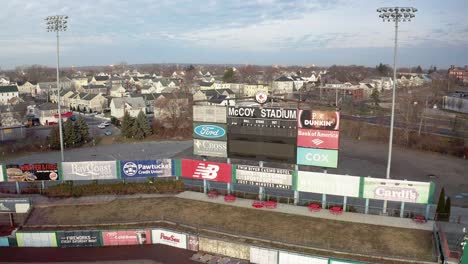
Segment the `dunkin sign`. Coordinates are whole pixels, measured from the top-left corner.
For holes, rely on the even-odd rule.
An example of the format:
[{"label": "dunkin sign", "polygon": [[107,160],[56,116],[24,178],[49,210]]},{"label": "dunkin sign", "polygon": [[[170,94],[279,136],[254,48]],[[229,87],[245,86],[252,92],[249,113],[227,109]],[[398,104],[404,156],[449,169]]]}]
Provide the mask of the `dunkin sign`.
[{"label": "dunkin sign", "polygon": [[298,121],[298,128],[308,129],[327,130],[339,130],[340,120],[340,113],[335,111],[306,110],[299,110]]},{"label": "dunkin sign", "polygon": [[185,249],[187,249],[187,237],[185,234],[164,230],[152,230],[152,239],[153,239],[152,243],[155,244],[163,244],[174,247]]}]

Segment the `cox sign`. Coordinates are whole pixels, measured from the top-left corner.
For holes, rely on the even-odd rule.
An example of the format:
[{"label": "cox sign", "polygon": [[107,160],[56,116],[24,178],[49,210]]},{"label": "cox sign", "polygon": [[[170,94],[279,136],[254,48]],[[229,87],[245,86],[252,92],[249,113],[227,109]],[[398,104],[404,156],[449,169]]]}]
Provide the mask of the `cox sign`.
[{"label": "cox sign", "polygon": [[297,164],[304,165],[309,165],[313,166],[324,167],[337,168],[338,158],[338,151],[336,150],[317,149],[305,148],[297,148]]},{"label": "cox sign", "polygon": [[226,125],[220,124],[210,124],[198,123],[194,123],[193,126],[193,137],[195,138],[202,139],[221,140],[225,140],[227,139],[226,132]]}]

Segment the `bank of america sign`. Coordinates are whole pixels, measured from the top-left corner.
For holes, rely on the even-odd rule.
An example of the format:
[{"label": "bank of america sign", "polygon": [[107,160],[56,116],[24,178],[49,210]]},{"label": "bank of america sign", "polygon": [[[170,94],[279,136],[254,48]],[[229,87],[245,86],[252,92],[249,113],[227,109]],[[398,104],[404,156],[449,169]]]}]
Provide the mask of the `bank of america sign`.
[{"label": "bank of america sign", "polygon": [[193,141],[194,151],[194,155],[202,156],[219,157],[227,157],[227,143],[224,141],[218,141],[206,140],[194,139]]}]

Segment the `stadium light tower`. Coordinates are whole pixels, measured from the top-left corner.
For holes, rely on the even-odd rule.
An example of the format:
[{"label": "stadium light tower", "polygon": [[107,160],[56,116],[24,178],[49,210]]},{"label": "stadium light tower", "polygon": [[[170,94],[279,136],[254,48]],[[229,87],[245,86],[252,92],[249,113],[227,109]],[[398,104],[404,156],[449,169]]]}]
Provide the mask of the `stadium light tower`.
[{"label": "stadium light tower", "polygon": [[[393,135],[394,121],[395,101],[396,81],[397,59],[398,33],[398,24],[401,22],[410,22],[415,16],[417,9],[412,7],[384,7],[377,9],[379,16],[384,22],[394,22],[395,24],[394,63],[393,61],[393,82],[392,97],[391,118],[390,131],[389,142],[388,159],[386,173],[386,178],[389,179],[390,177],[391,159],[392,153]],[[387,202],[388,201],[384,200],[383,212],[386,213],[387,207]]]},{"label": "stadium light tower", "polygon": [[67,22],[68,16],[62,15],[57,15],[53,16],[49,16],[45,19],[47,27],[47,32],[56,32],[56,37],[57,39],[56,44],[57,46],[56,50],[57,66],[57,96],[58,108],[59,126],[60,142],[61,156],[61,160],[63,163],[64,159],[63,137],[62,128],[62,117],[61,113],[60,94],[59,68],[59,32],[66,31],[67,27]]}]

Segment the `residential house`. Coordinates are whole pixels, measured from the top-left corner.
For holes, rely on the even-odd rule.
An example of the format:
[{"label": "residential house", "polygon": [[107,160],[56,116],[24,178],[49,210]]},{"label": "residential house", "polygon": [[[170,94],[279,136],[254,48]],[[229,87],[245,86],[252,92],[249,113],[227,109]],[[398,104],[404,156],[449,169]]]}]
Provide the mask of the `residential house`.
[{"label": "residential house", "polygon": [[92,112],[103,112],[104,109],[107,108],[108,104],[108,99],[102,95],[101,94],[79,93],[75,93],[69,100],[70,104],[70,108],[71,107],[75,109],[80,109],[81,111]]},{"label": "residential house", "polygon": [[18,87],[19,94],[28,94],[34,97],[35,97],[38,87],[38,83],[33,81],[27,81],[23,83],[17,83]]},{"label": "residential house", "polygon": [[[38,106],[38,115],[39,121],[41,125],[50,125],[57,124],[58,122],[58,117],[59,119],[57,104],[52,103],[48,102],[49,103],[44,103]],[[71,112],[70,112],[68,107],[62,107],[61,110],[62,121],[66,121],[71,115]]]},{"label": "residential house", "polygon": [[215,83],[213,82],[205,82],[203,81],[199,83],[199,89],[202,90],[211,90],[215,89]]},{"label": "residential house", "polygon": [[231,100],[236,98],[235,94],[232,90],[228,89],[212,89],[210,90],[200,90],[193,94],[193,100],[200,102],[196,104],[209,105],[218,105],[216,104],[225,105],[235,105],[235,100]]},{"label": "residential house", "polygon": [[155,104],[157,99],[163,94],[159,93],[149,93],[147,94],[142,94],[134,97],[142,97],[145,103],[147,113],[154,113]]},{"label": "residential house", "polygon": [[424,84],[424,79],[418,74],[404,73],[400,73],[397,77],[397,83],[399,87],[409,87],[420,86]]},{"label": "residential house", "polygon": [[70,90],[72,89],[73,82],[70,78],[66,77],[61,77],[60,80],[60,85],[61,89]]},{"label": "residential house", "polygon": [[[60,98],[61,106],[70,106],[71,104],[70,99],[76,94],[72,91],[63,90],[61,91],[60,92]],[[50,98],[51,102],[56,103],[57,103],[58,100],[56,91],[54,91],[50,96]]]},{"label": "residential house", "polygon": [[74,77],[72,80],[72,88],[76,91],[77,91],[81,90],[82,86],[88,85],[88,78],[86,77]]},{"label": "residential house", "polygon": [[462,113],[464,113],[468,114],[468,91],[455,91],[455,92],[443,97],[443,109],[445,109]]},{"label": "residential house", "polygon": [[297,91],[303,88],[305,82],[306,84],[307,80],[299,76],[291,76],[291,78],[293,81],[293,91]]},{"label": "residential house", "polygon": [[126,110],[132,117],[137,117],[139,113],[140,112],[144,112],[142,113],[146,114],[146,106],[143,97],[125,97],[121,98],[113,98],[110,104],[111,112],[111,116],[112,116],[116,118],[121,118],[125,115],[124,114]]},{"label": "residential house", "polygon": [[41,96],[45,97],[50,95],[53,91],[57,90],[57,83],[55,82],[39,82],[38,85],[37,89],[36,96]]},{"label": "residential house", "polygon": [[8,77],[6,76],[0,76],[0,86],[7,85],[11,84],[10,83],[10,81]]},{"label": "residential house", "polygon": [[293,93],[294,89],[294,80],[290,77],[285,76],[281,76],[273,81],[272,90],[273,94],[289,94]]},{"label": "residential house", "polygon": [[461,81],[463,81],[465,77],[468,77],[468,66],[463,67],[465,68],[457,67],[455,65],[451,65],[451,66],[448,71],[449,78],[450,77],[455,78]]},{"label": "residential house", "polygon": [[108,84],[110,77],[107,75],[96,75],[98,76],[93,76],[90,82],[89,81],[90,85],[99,85],[104,86]]},{"label": "residential house", "polygon": [[108,91],[108,87],[104,85],[95,85],[91,84],[89,85],[85,85],[79,90],[78,91],[82,93],[99,94],[101,94],[106,95]]},{"label": "residential house", "polygon": [[9,104],[12,99],[14,98],[18,98],[19,96],[18,86],[16,85],[3,85],[5,86],[0,86],[0,105],[4,105]]},{"label": "residential house", "polygon": [[110,96],[113,97],[124,97],[129,95],[129,94],[126,90],[122,85],[117,85],[119,86],[113,86],[110,91]]},{"label": "residential house", "polygon": [[257,92],[262,91],[267,93],[268,94],[271,89],[270,90],[270,86],[263,84],[243,84],[242,95],[246,97],[251,97],[255,96]]},{"label": "residential house", "polygon": [[25,103],[20,103],[22,104],[10,105],[0,105],[0,127],[13,127],[22,126],[25,122],[26,121],[25,117],[27,109],[27,104]]}]

